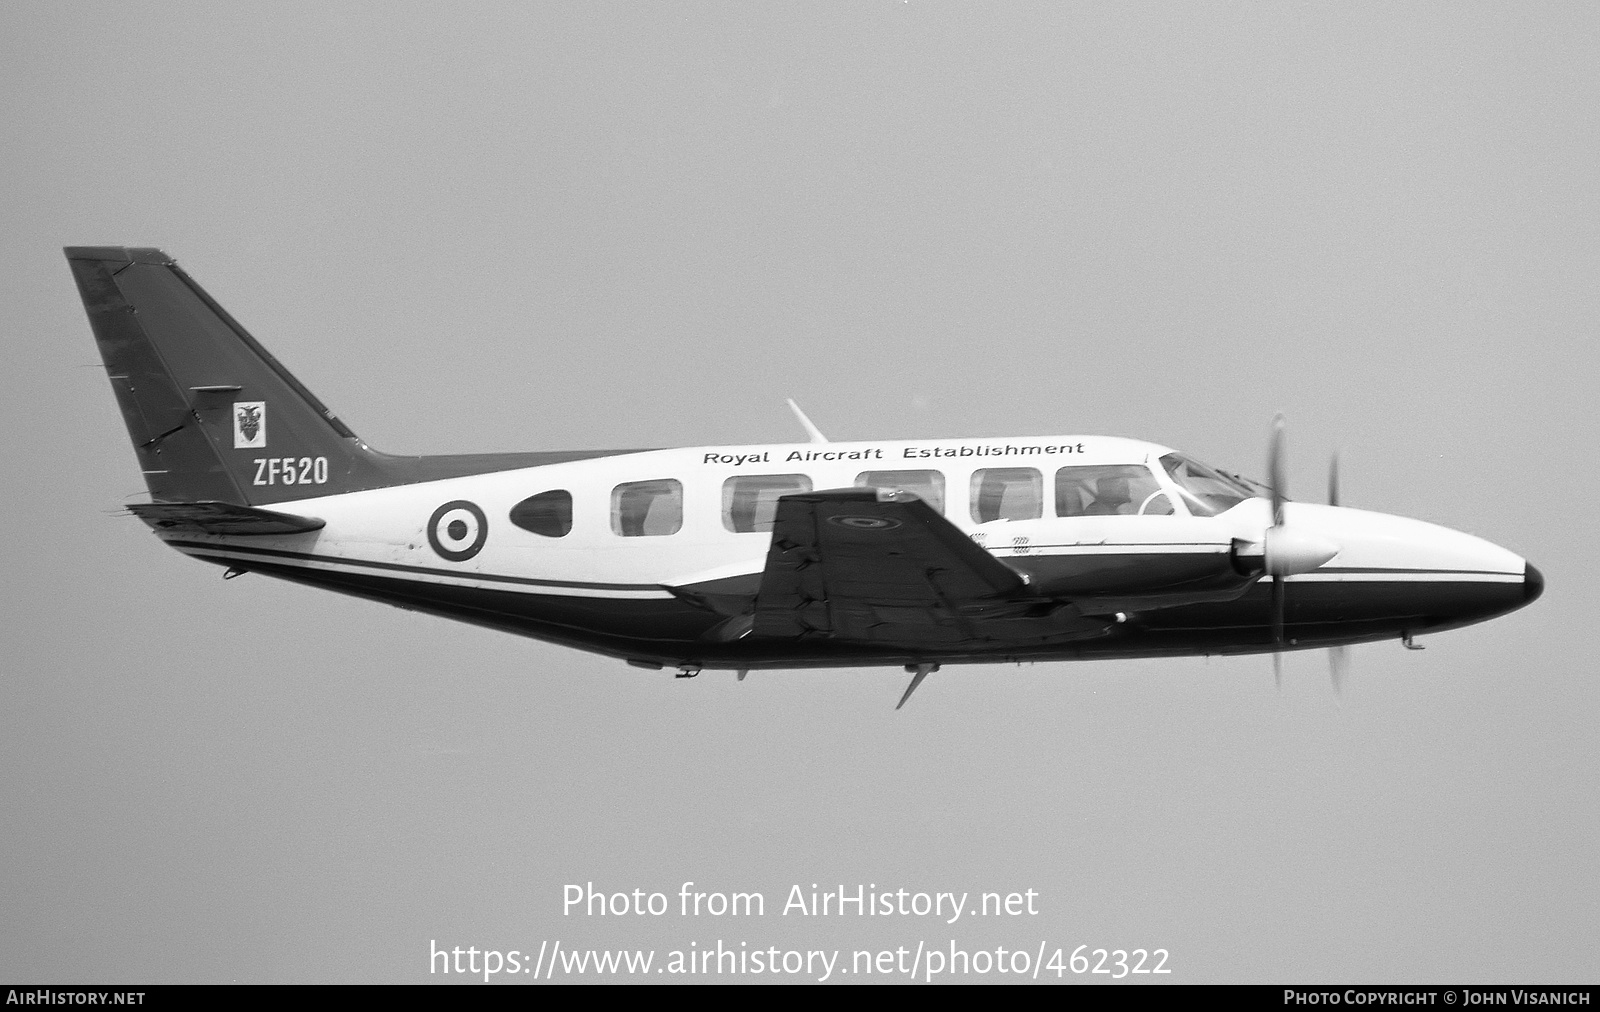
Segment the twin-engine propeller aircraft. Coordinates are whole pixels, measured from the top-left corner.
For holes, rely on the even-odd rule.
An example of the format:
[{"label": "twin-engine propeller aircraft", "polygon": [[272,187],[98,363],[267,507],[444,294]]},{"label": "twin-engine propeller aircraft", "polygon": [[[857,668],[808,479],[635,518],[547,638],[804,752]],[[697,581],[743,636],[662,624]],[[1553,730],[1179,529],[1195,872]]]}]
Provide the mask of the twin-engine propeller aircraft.
[{"label": "twin-engine propeller aircraft", "polygon": [[274,576],[609,655],[646,668],[738,670],[899,664],[915,675],[900,702],[939,664],[1270,652],[1411,637],[1495,617],[1533,601],[1543,590],[1540,572],[1515,554],[1475,537],[1419,521],[1341,507],[1331,481],[1329,506],[1285,501],[1281,438],[1275,433],[1265,487],[1165,447],[1126,438],[1079,436],[830,442],[796,409],[811,438],[803,444],[404,457],[372,451],[159,249],[73,246],[66,251],[153,501],[128,506],[174,549],[227,569]]}]

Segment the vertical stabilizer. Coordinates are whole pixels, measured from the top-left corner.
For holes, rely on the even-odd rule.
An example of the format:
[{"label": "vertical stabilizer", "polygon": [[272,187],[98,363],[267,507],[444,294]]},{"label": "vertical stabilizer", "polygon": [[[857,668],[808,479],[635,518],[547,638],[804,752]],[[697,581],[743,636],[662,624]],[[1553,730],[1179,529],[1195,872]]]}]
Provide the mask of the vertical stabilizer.
[{"label": "vertical stabilizer", "polygon": [[157,502],[214,502],[261,505],[381,487],[607,455],[607,451],[546,452],[394,457],[371,450],[162,251],[153,248],[69,247],[65,250],[153,500]]},{"label": "vertical stabilizer", "polygon": [[150,492],[157,502],[219,501],[240,504],[272,503],[386,484],[382,463],[326,408],[160,250],[144,248],[74,247],[65,249]]}]

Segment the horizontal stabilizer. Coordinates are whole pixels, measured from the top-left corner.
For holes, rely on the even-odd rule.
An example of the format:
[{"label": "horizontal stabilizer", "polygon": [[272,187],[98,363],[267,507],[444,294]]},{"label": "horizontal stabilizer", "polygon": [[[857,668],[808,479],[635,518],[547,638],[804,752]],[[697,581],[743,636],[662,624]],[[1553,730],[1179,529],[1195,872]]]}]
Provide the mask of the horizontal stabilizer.
[{"label": "horizontal stabilizer", "polygon": [[264,509],[211,501],[202,502],[130,504],[127,508],[157,531],[231,535],[277,535],[308,532],[324,528],[324,520]]}]

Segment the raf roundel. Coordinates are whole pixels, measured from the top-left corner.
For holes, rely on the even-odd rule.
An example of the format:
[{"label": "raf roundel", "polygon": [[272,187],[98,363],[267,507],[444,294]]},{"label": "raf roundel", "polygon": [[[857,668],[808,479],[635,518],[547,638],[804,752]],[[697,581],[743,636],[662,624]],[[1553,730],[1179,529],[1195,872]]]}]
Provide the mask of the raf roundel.
[{"label": "raf roundel", "polygon": [[459,562],[471,559],[482,549],[487,537],[487,520],[482,510],[473,503],[463,499],[443,504],[434,511],[428,523],[427,534],[430,545],[437,554],[448,561]]}]

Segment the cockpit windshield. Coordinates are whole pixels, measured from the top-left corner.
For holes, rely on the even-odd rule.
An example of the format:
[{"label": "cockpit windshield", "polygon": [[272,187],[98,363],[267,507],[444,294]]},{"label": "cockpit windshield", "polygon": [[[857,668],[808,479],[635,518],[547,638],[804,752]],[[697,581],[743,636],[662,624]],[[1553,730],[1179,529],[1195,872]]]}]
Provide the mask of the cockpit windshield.
[{"label": "cockpit windshield", "polygon": [[1246,479],[1220,471],[1178,453],[1171,453],[1161,457],[1160,462],[1167,473],[1178,486],[1191,513],[1197,516],[1211,516],[1221,513],[1246,500],[1258,496],[1269,494],[1268,489]]}]

